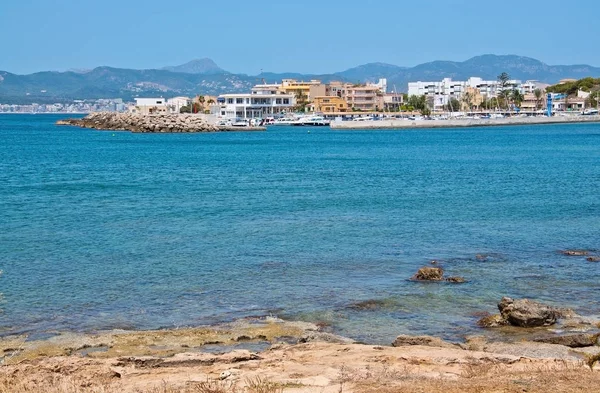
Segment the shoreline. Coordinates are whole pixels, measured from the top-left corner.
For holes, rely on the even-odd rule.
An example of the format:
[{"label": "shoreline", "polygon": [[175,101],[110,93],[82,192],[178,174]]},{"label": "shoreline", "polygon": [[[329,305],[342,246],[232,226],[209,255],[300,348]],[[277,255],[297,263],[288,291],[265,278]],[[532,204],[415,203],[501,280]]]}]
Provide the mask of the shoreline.
[{"label": "shoreline", "polygon": [[549,118],[547,117],[514,117],[495,119],[459,119],[437,120],[401,120],[397,119],[391,120],[365,121],[344,121],[332,122],[330,126],[332,130],[391,129],[441,128],[491,127],[502,126],[534,125],[559,124],[600,123],[600,116],[596,115],[592,116],[557,116]]},{"label": "shoreline", "polygon": [[[87,335],[63,334],[39,341],[29,341],[24,337],[0,338],[0,345],[4,355],[0,375],[0,392],[3,384],[28,383],[33,386],[53,375],[63,384],[68,382],[109,392],[155,392],[157,388],[168,385],[172,392],[187,392],[186,387],[209,382],[229,389],[222,392],[239,392],[250,387],[250,381],[273,384],[281,389],[268,392],[373,392],[384,386],[400,388],[410,381],[410,387],[427,386],[430,392],[447,391],[452,385],[464,392],[484,391],[479,383],[487,380],[488,388],[504,386],[507,377],[536,379],[547,377],[543,370],[552,369],[554,373],[576,375],[578,380],[596,384],[600,382],[600,365],[586,365],[586,356],[600,354],[600,347],[572,348],[562,345],[524,341],[518,338],[511,342],[490,341],[480,336],[468,337],[464,343],[454,343],[430,336],[400,336],[390,345],[365,344],[323,331],[322,327],[306,322],[293,322],[272,318],[244,320],[216,326],[136,332],[124,331],[102,332]],[[497,386],[488,379],[493,375],[500,376]],[[56,377],[56,370],[65,370]],[[64,392],[59,389],[44,392]]]}]

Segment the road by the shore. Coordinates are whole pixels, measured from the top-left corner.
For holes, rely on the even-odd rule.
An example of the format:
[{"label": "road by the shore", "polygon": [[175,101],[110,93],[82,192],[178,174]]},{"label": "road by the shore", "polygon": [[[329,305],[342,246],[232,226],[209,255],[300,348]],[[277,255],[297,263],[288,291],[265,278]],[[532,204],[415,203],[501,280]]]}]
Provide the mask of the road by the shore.
[{"label": "road by the shore", "polygon": [[600,116],[596,115],[594,116],[565,116],[543,117],[513,117],[490,119],[458,119],[436,120],[410,120],[402,119],[355,121],[335,121],[331,123],[331,128],[336,130],[367,129],[402,129],[425,128],[448,128],[471,127],[481,127],[521,125],[560,124],[591,123],[600,123]]}]

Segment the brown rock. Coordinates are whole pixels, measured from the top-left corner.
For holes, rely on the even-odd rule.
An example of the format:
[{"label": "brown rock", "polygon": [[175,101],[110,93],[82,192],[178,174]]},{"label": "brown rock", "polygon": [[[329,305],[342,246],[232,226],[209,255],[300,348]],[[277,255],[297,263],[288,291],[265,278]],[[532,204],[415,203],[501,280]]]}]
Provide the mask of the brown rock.
[{"label": "brown rock", "polygon": [[444,272],[442,268],[434,267],[424,267],[419,269],[417,273],[412,277],[413,280],[426,281],[442,281]]},{"label": "brown rock", "polygon": [[589,262],[600,262],[600,257],[596,256],[591,256],[585,259]]},{"label": "brown rock", "polygon": [[551,344],[555,344],[567,346],[573,348],[578,348],[585,347],[594,346],[598,343],[599,334],[582,333],[578,334],[574,334],[562,336],[551,336],[538,338],[533,341]]},{"label": "brown rock", "polygon": [[502,318],[509,322],[512,326],[527,327],[549,326],[556,323],[557,319],[561,316],[561,312],[555,308],[526,299],[514,300],[505,296],[498,305]]},{"label": "brown rock", "polygon": [[449,277],[445,280],[448,282],[453,283],[465,283],[466,281],[463,277],[459,277],[457,276],[455,277]]}]

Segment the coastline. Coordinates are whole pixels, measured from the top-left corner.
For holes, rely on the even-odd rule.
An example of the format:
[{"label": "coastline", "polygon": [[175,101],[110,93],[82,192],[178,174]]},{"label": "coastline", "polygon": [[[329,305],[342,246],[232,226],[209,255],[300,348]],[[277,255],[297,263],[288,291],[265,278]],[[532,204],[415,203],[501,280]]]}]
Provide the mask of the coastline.
[{"label": "coastline", "polygon": [[[482,336],[467,337],[463,343],[453,343],[431,336],[400,336],[390,345],[369,345],[326,332],[321,326],[305,322],[291,322],[269,317],[242,320],[222,325],[193,328],[147,331],[116,331],[93,334],[58,334],[44,340],[28,341],[25,336],[0,338],[0,346],[4,355],[0,375],[0,391],[32,392],[44,386],[47,392],[71,392],[62,388],[68,383],[88,389],[79,391],[130,392],[197,392],[208,383],[227,392],[253,391],[257,383],[271,388],[265,392],[375,392],[386,386],[390,391],[477,392],[506,388],[505,392],[522,391],[522,386],[513,380],[529,380],[540,392],[551,387],[560,391],[581,391],[600,382],[600,365],[586,362],[587,355],[600,355],[600,347],[573,348],[563,345],[527,341],[518,335],[507,341],[490,341]],[[563,385],[547,385],[549,375],[559,375]],[[22,386],[28,386],[34,390],[1,390],[6,386]],[[52,376],[56,386],[38,385]],[[571,329],[577,331],[582,325],[572,325]],[[533,335],[541,330],[530,330]]]},{"label": "coastline", "polygon": [[399,120],[359,121],[349,121],[331,122],[331,129],[335,130],[374,129],[403,129],[426,128],[454,128],[477,127],[511,126],[528,125],[561,124],[592,123],[600,123],[600,116],[595,115],[593,116],[577,116],[569,117],[565,116],[545,117],[514,117],[495,119],[459,119],[437,120]]}]

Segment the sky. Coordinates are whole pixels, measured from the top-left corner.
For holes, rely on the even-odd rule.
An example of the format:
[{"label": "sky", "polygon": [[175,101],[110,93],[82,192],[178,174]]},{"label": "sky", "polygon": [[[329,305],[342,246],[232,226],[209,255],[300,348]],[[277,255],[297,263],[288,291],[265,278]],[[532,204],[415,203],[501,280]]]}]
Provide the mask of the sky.
[{"label": "sky", "polygon": [[197,58],[211,57],[222,69],[235,73],[258,74],[262,70],[269,72],[333,73],[366,63],[381,62],[404,66],[412,66],[434,60],[463,61],[480,54],[514,54],[536,58],[551,65],[564,64],[587,64],[600,67],[600,28],[596,20],[600,10],[600,0],[561,1],[557,0],[486,1],[482,0],[419,0],[409,1],[389,0],[367,1],[345,0],[257,0],[251,1],[225,0],[168,1],[160,0],[2,0],[0,10],[0,70],[21,74],[47,70],[89,69],[103,65],[124,68],[148,69],[181,64]]}]

